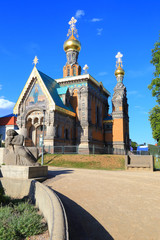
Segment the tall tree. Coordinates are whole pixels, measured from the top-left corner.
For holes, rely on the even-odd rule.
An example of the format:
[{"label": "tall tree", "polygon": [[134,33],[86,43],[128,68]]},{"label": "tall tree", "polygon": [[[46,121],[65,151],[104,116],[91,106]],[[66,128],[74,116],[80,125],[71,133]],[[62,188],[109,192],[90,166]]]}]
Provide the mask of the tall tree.
[{"label": "tall tree", "polygon": [[159,39],[154,45],[154,49],[152,49],[152,58],[151,63],[154,65],[155,69],[154,73],[152,74],[154,74],[154,78],[153,78],[151,83],[148,87],[151,91],[152,89],[152,96],[155,96],[157,99],[157,101],[160,105],[160,37]]},{"label": "tall tree", "polygon": [[160,146],[160,106],[158,105],[157,105],[150,111],[149,116],[149,118],[152,130],[152,134],[154,139],[157,140],[157,141]]},{"label": "tall tree", "polygon": [[151,83],[148,87],[151,91],[152,89],[152,96],[157,98],[158,105],[155,106],[149,113],[149,118],[152,130],[152,133],[153,137],[159,144],[160,146],[160,37],[159,39],[154,45],[154,49],[152,49],[152,58],[151,62],[154,66],[155,67],[154,76]]}]

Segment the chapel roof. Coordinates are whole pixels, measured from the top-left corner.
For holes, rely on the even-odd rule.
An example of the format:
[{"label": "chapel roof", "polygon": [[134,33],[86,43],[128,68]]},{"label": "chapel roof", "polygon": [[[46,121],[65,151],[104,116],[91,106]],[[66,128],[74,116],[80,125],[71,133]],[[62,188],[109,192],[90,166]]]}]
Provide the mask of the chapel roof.
[{"label": "chapel roof", "polygon": [[75,112],[71,105],[68,106],[64,105],[64,104],[59,95],[60,89],[60,85],[53,79],[42,72],[38,70],[39,73],[42,79],[50,94],[56,105],[62,108],[75,113]]}]

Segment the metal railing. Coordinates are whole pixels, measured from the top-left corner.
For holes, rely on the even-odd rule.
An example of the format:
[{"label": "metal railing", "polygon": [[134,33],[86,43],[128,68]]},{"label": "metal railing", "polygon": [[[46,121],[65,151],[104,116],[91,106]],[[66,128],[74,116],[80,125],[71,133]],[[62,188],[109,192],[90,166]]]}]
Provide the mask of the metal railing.
[{"label": "metal railing", "polygon": [[[44,151],[45,153],[58,154],[110,154],[121,155],[125,155],[126,153],[127,152],[123,149],[113,148],[108,146],[102,147],[94,145],[90,145],[88,148],[82,147],[79,148],[79,145],[65,145],[61,146],[44,146]],[[39,147],[39,152],[42,153],[42,147]]]}]

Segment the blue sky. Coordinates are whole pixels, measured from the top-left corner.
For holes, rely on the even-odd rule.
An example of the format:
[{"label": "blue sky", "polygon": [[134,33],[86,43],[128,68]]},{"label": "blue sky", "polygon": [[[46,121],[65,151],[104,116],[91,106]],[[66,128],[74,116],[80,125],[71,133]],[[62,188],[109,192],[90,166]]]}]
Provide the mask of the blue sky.
[{"label": "blue sky", "polygon": [[[13,1],[6,0],[0,2],[0,80],[0,117],[12,112],[13,107],[19,96],[33,68],[32,62],[36,54],[39,59],[38,69],[53,78],[61,78],[63,75],[63,67],[66,62],[66,57],[63,48],[63,44],[66,39],[69,26],[68,23],[72,16],[77,18],[77,27],[80,41],[82,46],[78,62],[83,67],[86,63],[89,67],[89,73],[99,81],[102,81],[105,88],[113,94],[113,89],[116,84],[116,79],[114,75],[116,61],[115,56],[119,50],[123,55],[123,64],[125,72],[124,83],[127,89],[129,107],[130,127],[130,138],[139,143],[156,143],[153,139],[149,121],[148,120],[148,112],[156,103],[147,87],[152,80],[154,68],[150,63],[151,57],[151,50],[159,37],[160,29],[160,13],[159,15],[160,4],[160,0],[144,1],[120,1],[116,0],[110,1],[105,0],[93,1],[60,1],[46,0],[32,1],[28,0],[21,1],[17,0]],[[112,111],[110,103],[110,112]],[[111,104],[111,97],[109,101]]]}]

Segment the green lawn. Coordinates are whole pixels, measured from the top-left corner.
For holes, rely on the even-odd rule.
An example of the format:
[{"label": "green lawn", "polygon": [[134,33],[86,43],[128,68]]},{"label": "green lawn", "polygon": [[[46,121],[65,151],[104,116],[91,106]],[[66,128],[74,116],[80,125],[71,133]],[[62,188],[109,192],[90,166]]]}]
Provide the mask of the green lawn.
[{"label": "green lawn", "polygon": [[[44,165],[61,167],[76,168],[96,169],[111,170],[124,170],[125,168],[125,163],[124,156],[118,155],[93,155],[87,155],[69,154],[65,154],[67,155],[61,154],[48,154],[44,155]],[[39,160],[40,164],[41,162],[41,157]]]}]

